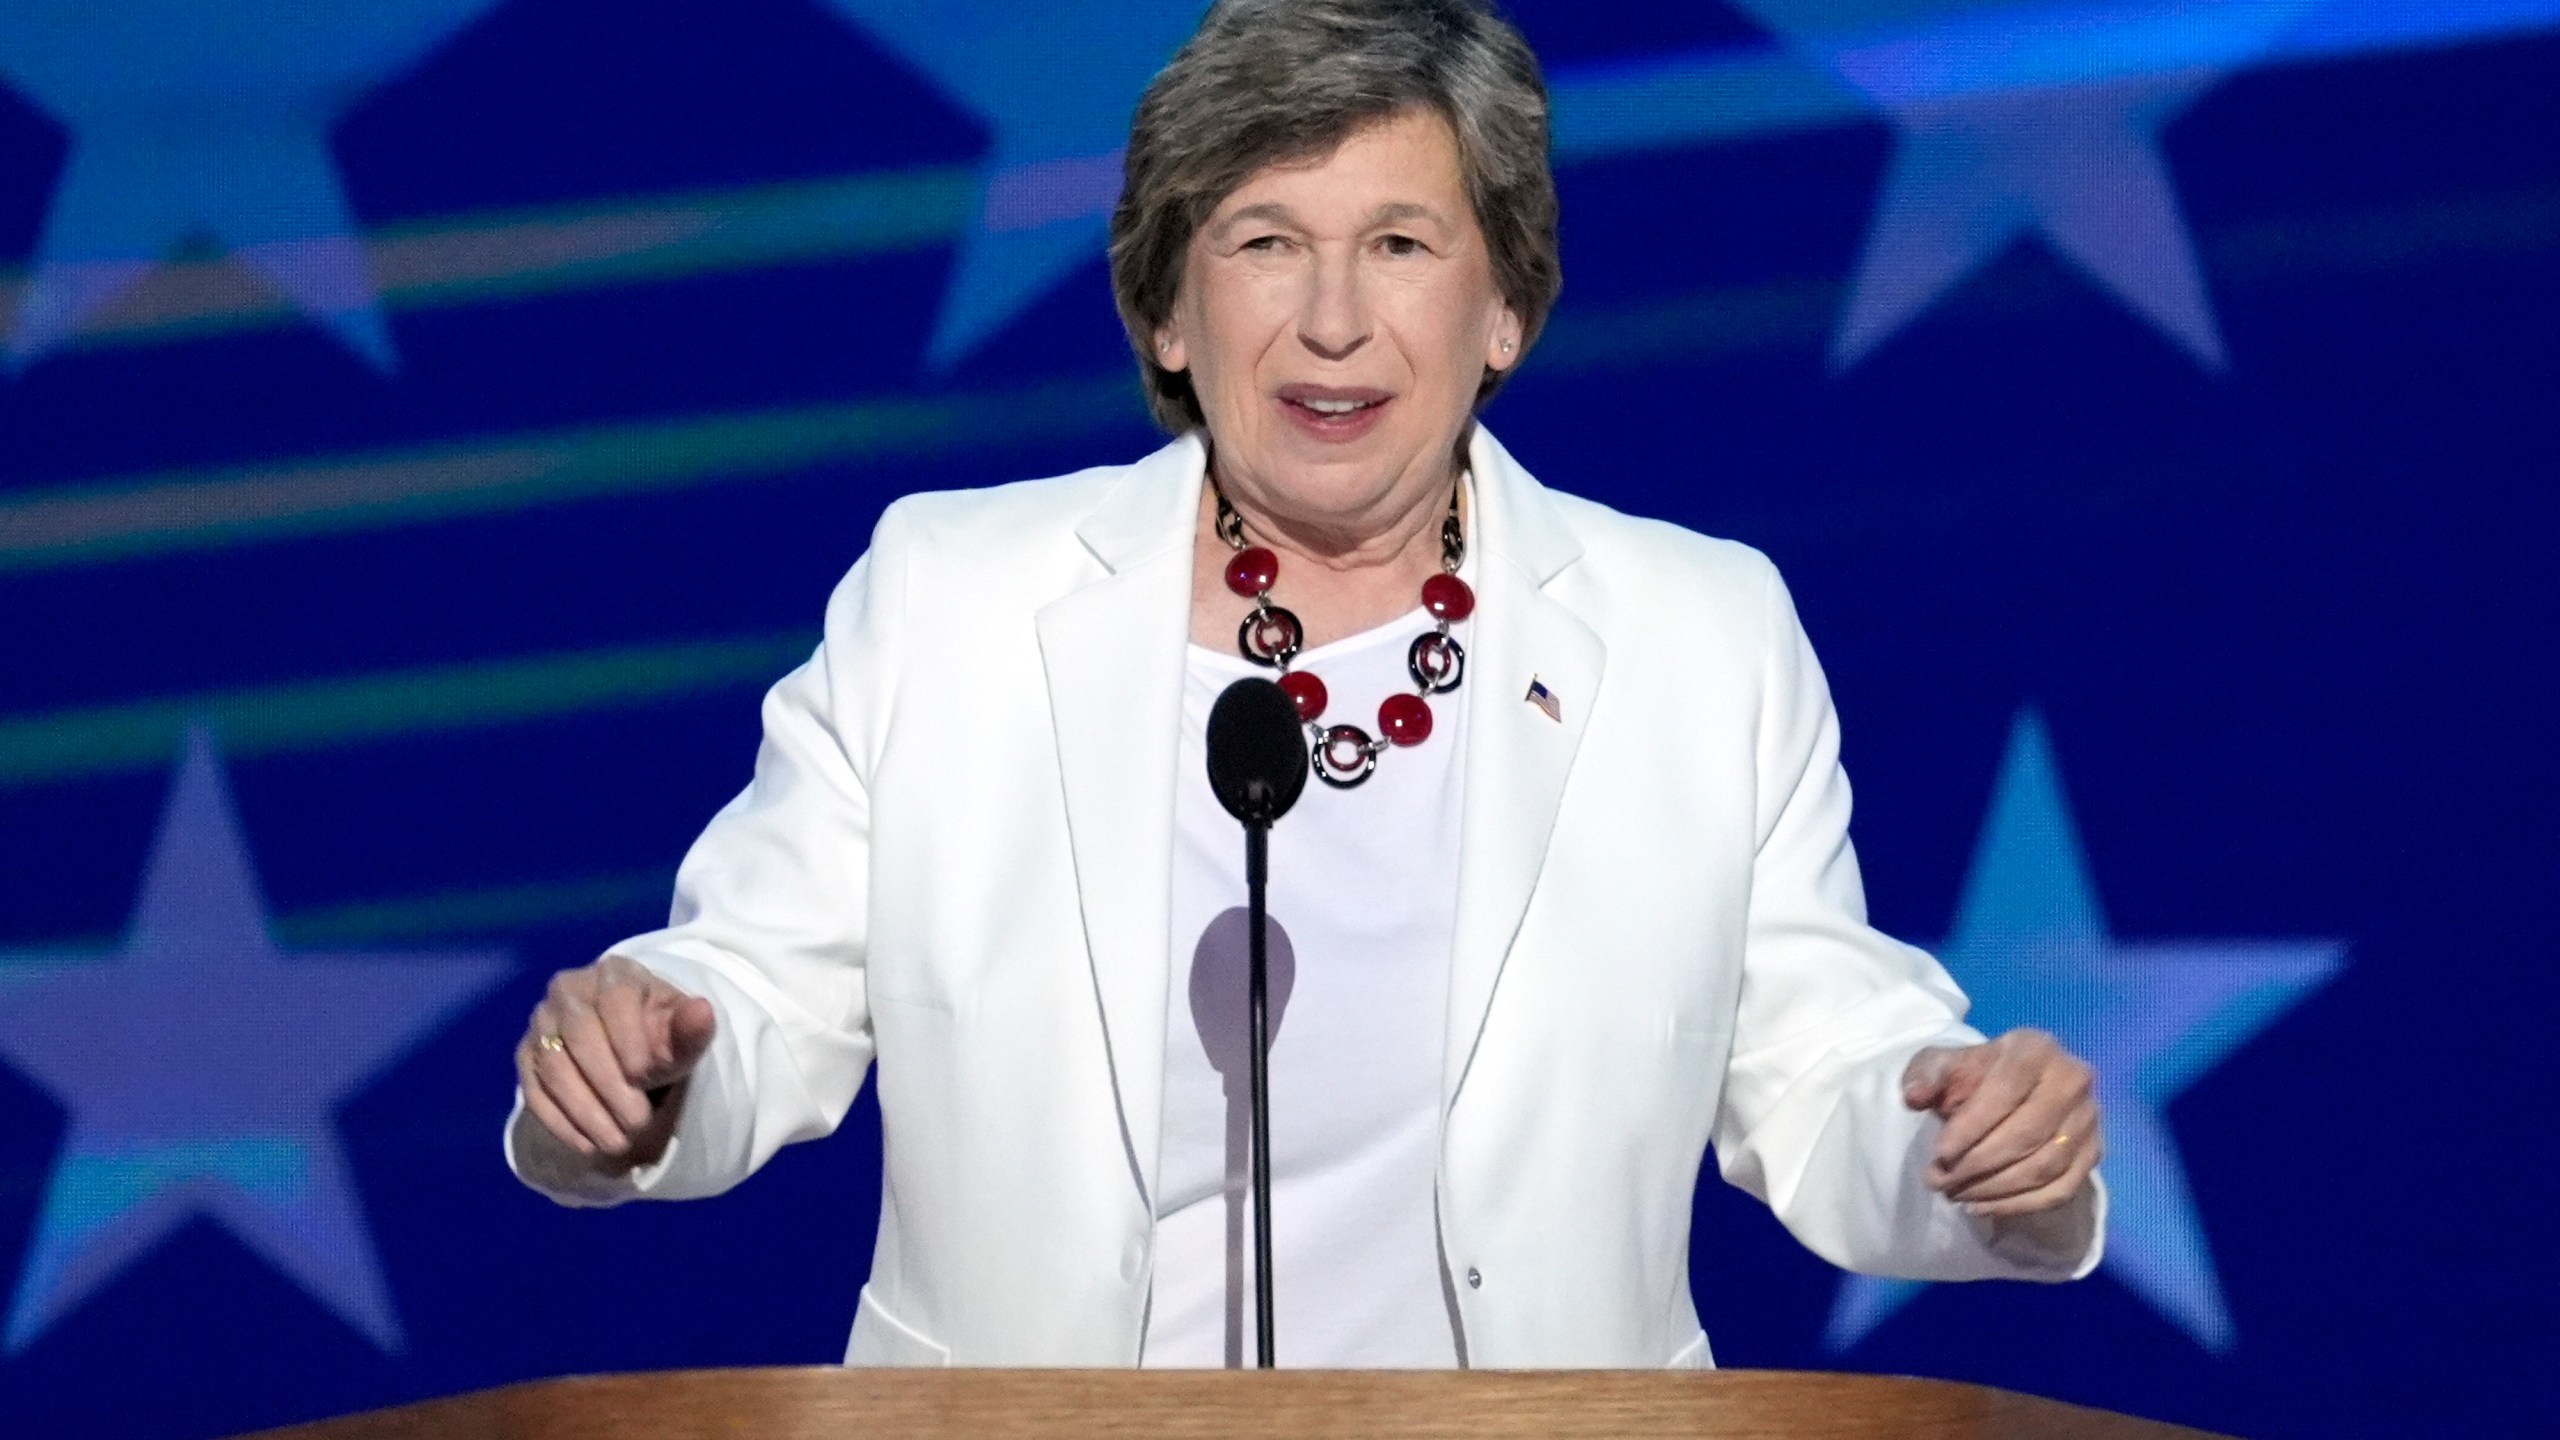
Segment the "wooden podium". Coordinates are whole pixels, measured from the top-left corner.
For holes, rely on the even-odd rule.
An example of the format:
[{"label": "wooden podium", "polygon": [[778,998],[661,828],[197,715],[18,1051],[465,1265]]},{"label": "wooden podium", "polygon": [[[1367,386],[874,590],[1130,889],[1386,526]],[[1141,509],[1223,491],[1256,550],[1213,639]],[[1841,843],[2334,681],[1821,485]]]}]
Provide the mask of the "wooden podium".
[{"label": "wooden podium", "polygon": [[1775,1371],[1657,1372],[1145,1372],[1082,1370],[911,1371],[814,1367],[690,1371],[573,1378],[530,1383],[268,1432],[265,1440],[826,1440],[1015,1440],[1019,1437],[1416,1437],[1711,1437],[1722,1440],[2166,1440],[2203,1432],[1984,1387],[1917,1379]]}]

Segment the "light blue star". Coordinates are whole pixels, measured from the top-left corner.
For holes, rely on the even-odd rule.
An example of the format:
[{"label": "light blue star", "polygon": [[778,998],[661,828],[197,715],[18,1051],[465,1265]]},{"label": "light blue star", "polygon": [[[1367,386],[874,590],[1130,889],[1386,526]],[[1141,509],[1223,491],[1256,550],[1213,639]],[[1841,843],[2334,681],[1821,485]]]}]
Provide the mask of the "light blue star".
[{"label": "light blue star", "polygon": [[97,310],[185,245],[207,239],[252,268],[369,362],[388,369],[394,353],[327,137],[336,117],[367,90],[432,48],[497,0],[384,0],[321,5],[295,0],[15,0],[0,8],[0,75],[72,130],[71,150],[41,234],[33,274],[8,339],[5,359],[18,369],[72,337]]},{"label": "light blue star", "polygon": [[2160,129],[2232,70],[2268,56],[2322,0],[2144,0],[2028,6],[1984,0],[1736,0],[1741,7],[1783,33],[1789,45],[1888,116],[1901,134],[1832,347],[1834,367],[1847,369],[2020,238],[2034,236],[2211,370],[2227,364],[2223,340],[2159,142]]},{"label": "light blue star", "polygon": [[213,740],[200,728],[189,735],[122,947],[108,954],[0,950],[0,1056],[68,1110],[68,1135],[55,1161],[0,1345],[17,1353],[194,1216],[212,1219],[386,1352],[401,1348],[402,1332],[333,1118],[336,1108],[510,972],[509,958],[497,952],[286,953],[275,944]]},{"label": "light blue star", "polygon": [[1121,154],[1135,106],[1148,81],[1190,35],[1206,7],[1205,0],[1136,0],[1103,7],[1081,0],[825,0],[831,7],[896,51],[990,127],[993,142],[980,167],[980,204],[961,240],[956,271],[942,305],[926,358],[931,370],[946,373],[1078,267],[1103,253],[1109,215],[1121,185]]},{"label": "light blue star", "polygon": [[[2104,1268],[2208,1350],[2223,1353],[2236,1337],[2165,1110],[2190,1084],[2339,972],[2347,946],[2331,940],[2118,941],[2108,932],[2041,719],[2031,709],[2018,716],[1953,930],[1939,956],[1973,999],[1972,1024],[1992,1035],[2023,1024],[2045,1028],[2095,1068],[2105,1121],[2111,1213]],[[1851,1275],[1834,1302],[1826,1339],[1835,1351],[1855,1344],[1926,1286]]]}]

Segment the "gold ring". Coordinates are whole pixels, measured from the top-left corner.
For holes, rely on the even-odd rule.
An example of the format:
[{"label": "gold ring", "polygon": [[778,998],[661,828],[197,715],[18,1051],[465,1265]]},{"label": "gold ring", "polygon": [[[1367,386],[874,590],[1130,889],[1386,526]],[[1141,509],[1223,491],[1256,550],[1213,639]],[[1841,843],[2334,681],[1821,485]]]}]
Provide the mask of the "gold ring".
[{"label": "gold ring", "polygon": [[2066,1147],[2071,1143],[2071,1136],[2067,1132],[2056,1134],[2050,1143],[2055,1146]]},{"label": "gold ring", "polygon": [[563,1037],[557,1033],[549,1033],[540,1037],[537,1043],[540,1049],[553,1052],[563,1051],[566,1047]]}]

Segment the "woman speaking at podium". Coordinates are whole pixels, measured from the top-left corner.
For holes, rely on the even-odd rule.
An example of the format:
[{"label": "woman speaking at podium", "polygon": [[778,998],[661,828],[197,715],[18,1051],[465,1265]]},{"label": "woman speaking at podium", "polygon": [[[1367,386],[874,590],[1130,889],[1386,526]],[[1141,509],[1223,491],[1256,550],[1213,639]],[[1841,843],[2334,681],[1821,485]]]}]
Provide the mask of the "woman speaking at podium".
[{"label": "woman speaking at podium", "polygon": [[879,1234],[846,1357],[856,1365],[1234,1365],[1249,1299],[1239,1216],[1243,851],[1203,772],[1208,705],[1238,676],[1279,678],[1305,722],[1317,781],[1271,835],[1272,1117],[1278,1358],[1284,1366],[1708,1366],[1688,1280],[1693,1190],[1706,1152],[1825,1260],[1864,1272],[1938,1280],[2084,1275],[2100,1255],[2099,1123],[2086,1066],[2032,1030],[1987,1040],[1961,1023],[1967,1001],[1934,960],[1866,925],[1833,706],[1785,589],[1760,554],[1547,489],[1474,420],[1534,342],[1560,287],[1545,89],[1529,49],[1481,0],[1227,0],[1152,83],[1135,115],[1111,237],[1112,280],[1153,414],[1176,439],[1136,464],[894,503],[829,603],[819,650],[768,694],[753,778],[683,860],[670,923],[554,980],[522,1039],[507,1154],[524,1180],[569,1205],[711,1196],[743,1181],[782,1145],[831,1132],[875,1066],[886,1159]]}]

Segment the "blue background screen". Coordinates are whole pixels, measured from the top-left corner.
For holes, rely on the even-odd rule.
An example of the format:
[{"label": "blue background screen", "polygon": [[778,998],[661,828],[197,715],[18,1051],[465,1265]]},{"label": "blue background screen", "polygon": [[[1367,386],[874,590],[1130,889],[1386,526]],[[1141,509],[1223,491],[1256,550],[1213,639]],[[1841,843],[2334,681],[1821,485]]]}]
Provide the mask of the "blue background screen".
[{"label": "blue background screen", "polygon": [[[878,1116],[870,1107],[718,1201],[572,1214],[518,1187],[498,1160],[513,1043],[547,976],[660,919],[683,846],[748,774],[761,689],[807,654],[825,596],[891,498],[1130,460],[1154,447],[1110,302],[1101,241],[1131,103],[1199,16],[1199,0],[370,0],[11,0],[0,28],[0,1433],[194,1438],[568,1371],[831,1361],[840,1354],[877,1220]],[[2101,1065],[2117,1222],[2104,1270],[2081,1285],[1896,1286],[1835,1273],[1710,1174],[1697,1199],[1693,1283],[1722,1363],[1946,1375],[2257,1436],[2530,1433],[2554,1423],[2549,1161],[2555,876],[2553,485],[2560,425],[2560,0],[1517,0],[1553,84],[1567,288],[1550,330],[1487,422],[1550,485],[1762,547],[1786,572],[1836,689],[1876,922],[1943,955],[1989,1027],[2045,1025]]]}]

